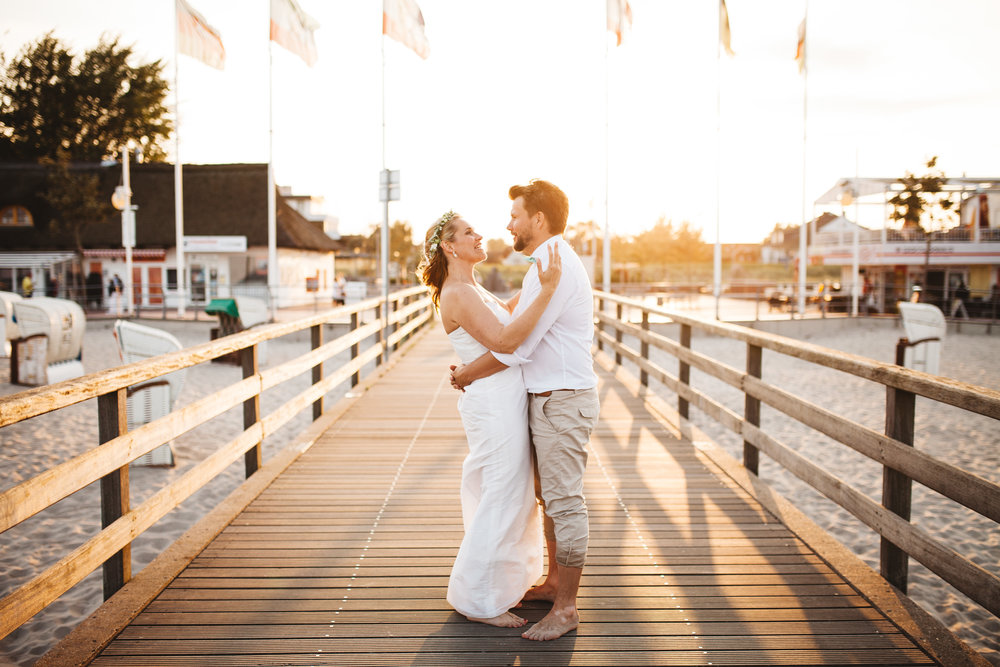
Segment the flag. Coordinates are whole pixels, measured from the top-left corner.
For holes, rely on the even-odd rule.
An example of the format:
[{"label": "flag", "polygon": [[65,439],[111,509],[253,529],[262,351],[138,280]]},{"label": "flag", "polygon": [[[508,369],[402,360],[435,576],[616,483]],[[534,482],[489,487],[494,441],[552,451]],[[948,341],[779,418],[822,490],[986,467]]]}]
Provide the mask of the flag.
[{"label": "flag", "polygon": [[798,38],[795,59],[798,64],[798,69],[801,74],[805,69],[806,49],[806,21],[805,17],[798,27]]},{"label": "flag", "polygon": [[295,0],[270,0],[270,39],[303,59],[308,66],[312,66],[318,60],[318,53],[313,33],[319,26],[319,22],[304,12]]},{"label": "flag", "polygon": [[621,46],[624,32],[631,29],[632,19],[632,14],[630,6],[627,0],[607,0],[607,29],[616,34],[617,41],[617,45]]},{"label": "flag", "polygon": [[729,18],[725,0],[720,0],[719,13],[719,35],[720,45],[725,51],[727,55],[734,56],[734,52],[731,46],[731,36]]},{"label": "flag", "polygon": [[194,10],[186,0],[176,0],[177,40],[179,51],[217,69],[224,70],[225,50],[219,32],[210,25],[201,14]]},{"label": "flag", "polygon": [[424,59],[428,58],[430,51],[428,41],[425,34],[425,23],[420,9],[414,0],[383,0],[383,34],[400,42],[412,50],[419,56]]}]

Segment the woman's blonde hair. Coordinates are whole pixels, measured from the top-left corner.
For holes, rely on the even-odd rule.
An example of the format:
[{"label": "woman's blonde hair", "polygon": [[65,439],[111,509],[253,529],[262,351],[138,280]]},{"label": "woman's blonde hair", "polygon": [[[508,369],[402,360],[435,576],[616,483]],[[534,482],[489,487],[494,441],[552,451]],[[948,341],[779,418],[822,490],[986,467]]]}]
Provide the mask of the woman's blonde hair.
[{"label": "woman's blonde hair", "polygon": [[440,247],[442,242],[454,240],[455,233],[455,221],[461,217],[453,211],[448,211],[435,222],[428,230],[425,236],[425,240],[423,258],[417,270],[419,278],[423,284],[430,288],[432,300],[435,307],[439,307],[440,295],[443,284],[448,274],[447,261],[444,253]]}]

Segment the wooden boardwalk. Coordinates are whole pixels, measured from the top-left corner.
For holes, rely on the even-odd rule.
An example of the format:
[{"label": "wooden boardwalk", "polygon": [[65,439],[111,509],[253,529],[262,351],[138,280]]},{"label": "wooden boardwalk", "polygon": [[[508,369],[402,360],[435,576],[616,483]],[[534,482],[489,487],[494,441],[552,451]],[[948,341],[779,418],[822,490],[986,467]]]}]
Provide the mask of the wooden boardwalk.
[{"label": "wooden boardwalk", "polygon": [[[880,611],[698,449],[658,419],[630,389],[605,372],[601,377],[602,417],[594,434],[585,490],[591,517],[591,549],[580,592],[580,630],[554,642],[538,643],[521,639],[517,630],[492,628],[465,621],[445,603],[446,580],[463,533],[457,491],[466,444],[445,370],[453,354],[437,328],[429,333],[231,524],[95,659],[95,665],[360,665],[933,664],[933,660]],[[520,612],[532,621],[542,617],[547,605],[533,603]]]}]

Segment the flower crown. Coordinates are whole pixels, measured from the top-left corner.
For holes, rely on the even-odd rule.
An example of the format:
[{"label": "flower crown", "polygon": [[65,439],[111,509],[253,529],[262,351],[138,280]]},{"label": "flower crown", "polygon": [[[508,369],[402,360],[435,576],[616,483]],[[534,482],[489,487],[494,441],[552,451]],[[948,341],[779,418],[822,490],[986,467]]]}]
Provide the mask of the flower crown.
[{"label": "flower crown", "polygon": [[428,242],[428,251],[427,255],[429,259],[433,258],[440,246],[441,234],[444,228],[450,221],[459,216],[454,211],[450,210],[439,218],[434,227],[434,231]]}]

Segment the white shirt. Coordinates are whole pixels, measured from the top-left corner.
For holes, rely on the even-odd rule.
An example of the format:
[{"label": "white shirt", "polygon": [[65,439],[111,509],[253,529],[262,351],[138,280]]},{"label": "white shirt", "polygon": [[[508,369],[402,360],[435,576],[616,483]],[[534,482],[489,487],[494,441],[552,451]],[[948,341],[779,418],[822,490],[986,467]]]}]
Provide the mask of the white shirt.
[{"label": "white shirt", "polygon": [[558,244],[562,265],[562,271],[558,285],[542,316],[529,336],[513,354],[492,353],[497,359],[508,366],[521,365],[527,392],[534,393],[563,389],[588,389],[598,385],[591,353],[594,331],[593,293],[587,272],[582,262],[570,245],[559,234],[545,241],[533,252],[534,263],[528,270],[523,280],[520,298],[511,316],[516,318],[537,298],[541,289],[537,268],[538,264],[548,258],[548,246]]}]

